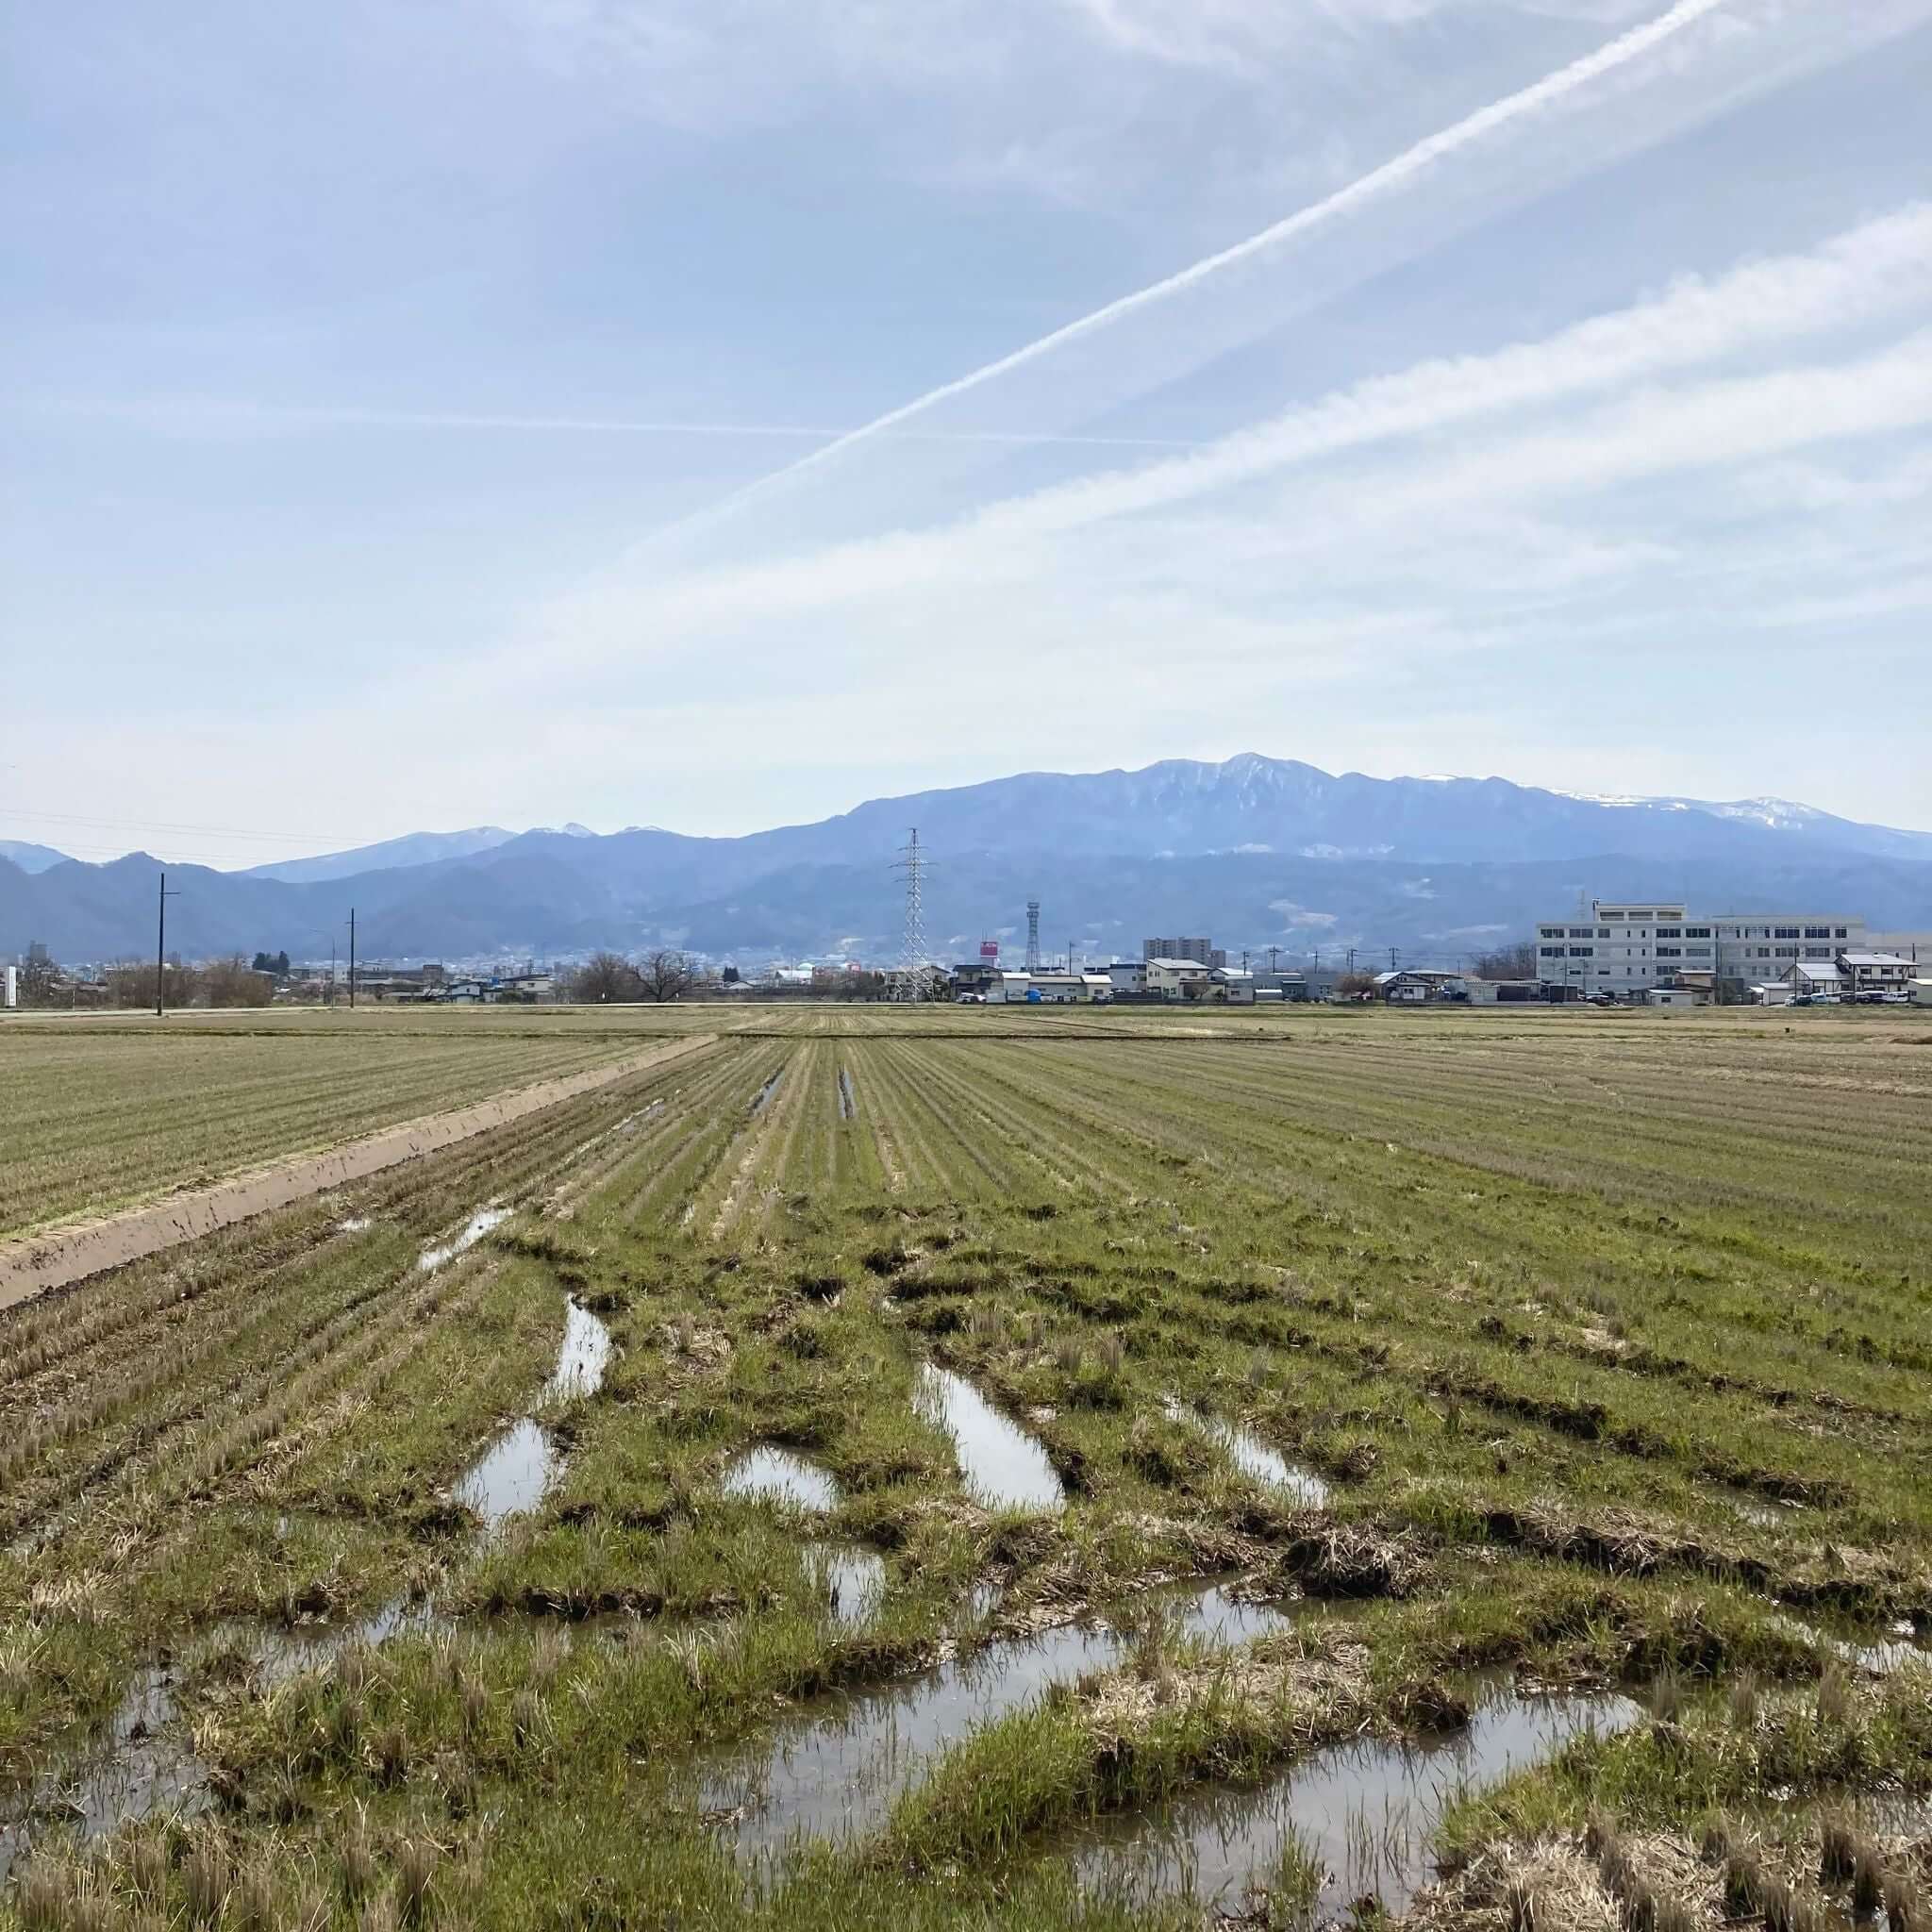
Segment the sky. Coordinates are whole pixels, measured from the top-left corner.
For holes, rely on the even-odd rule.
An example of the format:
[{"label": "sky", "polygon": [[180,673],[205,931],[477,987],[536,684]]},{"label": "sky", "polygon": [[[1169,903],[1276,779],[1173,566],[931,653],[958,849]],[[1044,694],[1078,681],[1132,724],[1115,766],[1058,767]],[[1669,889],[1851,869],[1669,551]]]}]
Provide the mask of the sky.
[{"label": "sky", "polygon": [[868,797],[999,775],[1257,752],[1371,774],[1491,774],[1572,791],[1797,798],[1860,820],[1932,826],[1932,0],[340,0],[325,8],[0,1],[0,837],[236,867],[433,827],[579,823],[729,833],[826,816]]}]

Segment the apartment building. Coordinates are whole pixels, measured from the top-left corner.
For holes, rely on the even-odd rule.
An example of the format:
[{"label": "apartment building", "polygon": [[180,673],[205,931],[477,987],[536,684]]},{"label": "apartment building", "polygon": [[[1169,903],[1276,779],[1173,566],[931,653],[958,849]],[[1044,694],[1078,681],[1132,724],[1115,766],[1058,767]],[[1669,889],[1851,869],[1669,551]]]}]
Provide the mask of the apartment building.
[{"label": "apartment building", "polygon": [[1192,961],[1209,969],[1224,968],[1228,964],[1225,950],[1213,947],[1208,937],[1177,937],[1174,938],[1148,938],[1143,941],[1142,962],[1159,959]]},{"label": "apartment building", "polygon": [[1833,961],[1841,950],[1866,942],[1864,920],[1822,913],[1692,913],[1684,902],[1611,903],[1597,901],[1588,911],[1539,924],[1537,945],[1540,980],[1566,985],[1581,992],[1630,997],[1688,975],[1697,980],[1707,974],[1718,992],[1741,999],[1748,986],[1778,978],[1796,961]]}]

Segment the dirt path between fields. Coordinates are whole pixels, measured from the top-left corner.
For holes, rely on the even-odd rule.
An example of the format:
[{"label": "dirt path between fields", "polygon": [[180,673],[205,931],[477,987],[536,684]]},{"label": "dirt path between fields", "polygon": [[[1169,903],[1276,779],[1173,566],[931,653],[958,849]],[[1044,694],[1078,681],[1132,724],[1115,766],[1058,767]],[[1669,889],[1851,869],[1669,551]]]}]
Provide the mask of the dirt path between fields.
[{"label": "dirt path between fields", "polygon": [[463,1108],[408,1121],[331,1149],[254,1170],[92,1223],[0,1241],[0,1310],[339,1186],[360,1179],[452,1145],[713,1043],[715,1035],[695,1035],[606,1066],[517,1089]]}]

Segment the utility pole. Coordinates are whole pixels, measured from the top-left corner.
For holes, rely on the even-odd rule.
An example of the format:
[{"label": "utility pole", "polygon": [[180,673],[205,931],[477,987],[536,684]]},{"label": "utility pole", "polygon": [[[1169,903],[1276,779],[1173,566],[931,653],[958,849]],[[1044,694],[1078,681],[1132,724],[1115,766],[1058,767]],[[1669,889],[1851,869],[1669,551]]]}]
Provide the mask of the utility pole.
[{"label": "utility pole", "polygon": [[1271,945],[1268,950],[1269,954],[1269,969],[1272,974],[1277,971],[1277,962],[1278,947]]},{"label": "utility pole", "polygon": [[159,882],[158,929],[156,1016],[160,1017],[163,1012],[165,974],[165,908],[168,898],[180,895],[178,891],[172,892],[166,888],[166,873],[162,870]]},{"label": "utility pole", "polygon": [[1354,975],[1356,968],[1357,948],[1352,946],[1348,948],[1347,958],[1347,971],[1350,976]]},{"label": "utility pole", "polygon": [[1390,965],[1391,972],[1397,969],[1399,954],[1399,949],[1391,946],[1390,950]]},{"label": "utility pole", "polygon": [[331,964],[325,1004],[332,1008],[334,1001],[337,979],[337,941],[332,935],[331,943]]},{"label": "utility pole", "polygon": [[348,923],[349,945],[348,978],[349,1005],[353,1011],[356,1005],[356,923],[357,919],[356,908],[352,906]]}]

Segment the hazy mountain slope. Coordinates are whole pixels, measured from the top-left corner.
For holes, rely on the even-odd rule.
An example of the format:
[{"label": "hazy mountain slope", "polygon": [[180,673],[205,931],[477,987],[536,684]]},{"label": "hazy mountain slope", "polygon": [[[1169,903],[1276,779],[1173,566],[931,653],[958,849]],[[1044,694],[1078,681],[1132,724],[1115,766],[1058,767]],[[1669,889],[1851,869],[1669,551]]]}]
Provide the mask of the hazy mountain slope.
[{"label": "hazy mountain slope", "polygon": [[0,859],[9,862],[29,874],[36,874],[66,860],[66,855],[47,846],[26,841],[0,840]]},{"label": "hazy mountain slope", "polygon": [[413,867],[468,856],[504,844],[518,835],[500,827],[485,826],[446,833],[418,832],[365,846],[305,858],[274,862],[250,868],[241,875],[297,884],[324,882],[380,870]]}]

